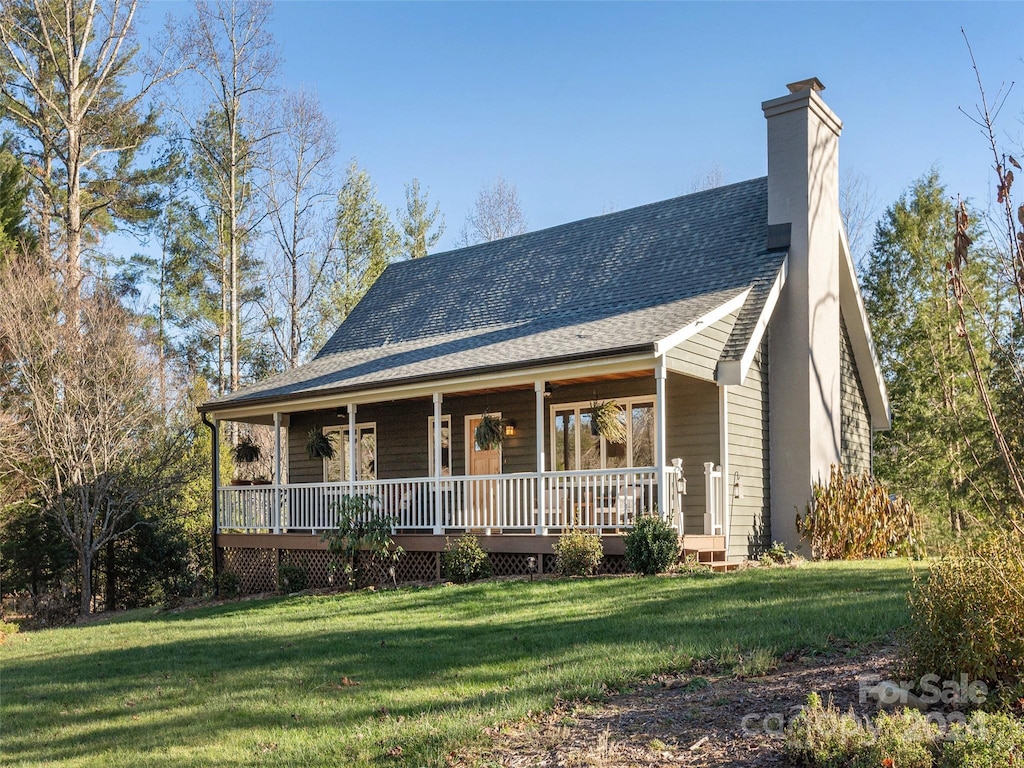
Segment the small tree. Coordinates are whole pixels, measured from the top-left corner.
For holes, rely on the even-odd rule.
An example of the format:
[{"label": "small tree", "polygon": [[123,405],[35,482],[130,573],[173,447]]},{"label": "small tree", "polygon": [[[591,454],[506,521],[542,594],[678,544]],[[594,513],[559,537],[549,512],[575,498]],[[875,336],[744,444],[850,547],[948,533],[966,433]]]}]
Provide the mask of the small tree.
[{"label": "small tree", "polygon": [[482,187],[471,211],[467,216],[459,241],[460,245],[469,245],[501,239],[526,232],[527,222],[522,211],[516,186],[506,181],[500,175],[493,185],[486,185]]},{"label": "small tree", "polygon": [[399,209],[398,218],[401,230],[403,252],[410,258],[420,258],[427,255],[429,249],[437,243],[445,230],[445,221],[437,203],[431,210],[426,192],[421,191],[419,180],[414,178],[405,188],[406,204],[405,212]]},{"label": "small tree", "polygon": [[370,580],[380,583],[390,576],[393,583],[397,583],[394,568],[404,553],[403,547],[395,545],[391,533],[393,519],[376,513],[376,498],[369,495],[351,496],[345,495],[337,506],[337,528],[324,532],[321,538],[326,543],[330,552],[340,557],[342,569],[348,586],[354,586],[362,582]]}]

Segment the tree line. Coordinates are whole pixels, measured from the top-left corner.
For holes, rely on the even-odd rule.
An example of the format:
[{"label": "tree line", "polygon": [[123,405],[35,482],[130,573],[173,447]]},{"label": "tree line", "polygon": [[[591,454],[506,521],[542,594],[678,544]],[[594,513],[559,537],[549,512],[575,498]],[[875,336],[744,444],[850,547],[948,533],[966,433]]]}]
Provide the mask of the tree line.
[{"label": "tree line", "polygon": [[[311,90],[283,88],[269,0],[200,0],[151,40],[139,40],[139,0],[5,0],[0,7],[0,243],[0,509],[3,589],[77,594],[79,611],[136,604],[160,594],[200,590],[210,563],[207,519],[209,440],[195,419],[195,403],[308,361],[392,260],[426,256],[445,232],[445,218],[418,178],[405,186],[405,206],[392,214],[380,202],[369,172],[354,159],[341,169],[336,129]],[[526,231],[515,187],[500,178],[482,189],[459,240],[468,244]],[[113,234],[133,235],[149,244],[146,254],[123,255],[109,246]]]}]

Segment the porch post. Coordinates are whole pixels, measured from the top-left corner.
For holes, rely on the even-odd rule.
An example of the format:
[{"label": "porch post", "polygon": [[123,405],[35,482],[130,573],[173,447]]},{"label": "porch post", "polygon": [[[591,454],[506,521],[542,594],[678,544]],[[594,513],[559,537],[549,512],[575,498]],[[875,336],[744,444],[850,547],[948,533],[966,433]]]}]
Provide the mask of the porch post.
[{"label": "porch post", "polygon": [[663,518],[667,518],[669,506],[669,499],[665,468],[667,463],[666,432],[666,393],[667,371],[665,358],[663,354],[657,358],[655,366],[656,392],[656,458],[658,486],[658,514]]},{"label": "porch post", "polygon": [[350,403],[347,407],[349,419],[349,464],[348,481],[350,485],[349,492],[351,496],[354,492],[354,484],[358,478],[356,461],[357,457],[357,441],[356,414],[357,408],[354,403]]},{"label": "porch post", "polygon": [[281,422],[281,412],[274,412],[274,468],[273,472],[274,514],[274,532],[280,534],[281,530]]},{"label": "porch post", "polygon": [[535,385],[536,417],[536,463],[537,477],[536,481],[537,487],[537,518],[536,531],[537,535],[545,535],[547,531],[545,524],[546,516],[546,493],[544,472],[546,464],[545,456],[544,413],[544,404],[545,384],[544,380],[536,380]]},{"label": "porch post", "polygon": [[433,533],[440,536],[443,532],[443,520],[441,483],[442,469],[442,392],[433,392],[433,423],[434,427],[433,434],[433,495],[434,499],[433,508]]},{"label": "porch post", "polygon": [[729,387],[721,384],[719,388],[720,398],[719,408],[720,424],[720,460],[722,491],[719,498],[719,506],[715,511],[718,523],[721,527],[722,533],[725,537],[726,549],[728,553],[729,539],[729,524],[727,520],[730,508],[733,503],[733,484],[729,459],[730,448],[729,435]]}]

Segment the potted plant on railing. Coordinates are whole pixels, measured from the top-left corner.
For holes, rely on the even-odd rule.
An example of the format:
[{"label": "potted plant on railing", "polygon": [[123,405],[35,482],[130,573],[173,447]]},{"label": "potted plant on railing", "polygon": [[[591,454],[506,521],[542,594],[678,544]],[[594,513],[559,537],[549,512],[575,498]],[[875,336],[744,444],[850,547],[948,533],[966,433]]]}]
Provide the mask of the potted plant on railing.
[{"label": "potted plant on railing", "polygon": [[332,438],[324,433],[323,429],[318,427],[311,430],[308,434],[306,445],[307,453],[310,459],[326,459],[330,460],[336,457],[336,449]]},{"label": "potted plant on railing", "polygon": [[603,437],[607,442],[615,444],[625,444],[627,437],[625,424],[619,419],[623,412],[614,399],[602,402],[592,402],[590,408],[592,434]]},{"label": "potted plant on railing", "polygon": [[493,450],[501,446],[504,436],[505,421],[500,418],[485,412],[482,416],[474,434],[475,441],[482,451]]}]

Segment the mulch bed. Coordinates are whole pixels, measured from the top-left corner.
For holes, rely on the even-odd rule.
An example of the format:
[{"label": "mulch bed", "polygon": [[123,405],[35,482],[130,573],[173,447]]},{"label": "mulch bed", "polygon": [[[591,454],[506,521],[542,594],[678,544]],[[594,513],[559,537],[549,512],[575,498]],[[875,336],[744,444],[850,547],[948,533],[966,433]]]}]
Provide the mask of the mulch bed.
[{"label": "mulch bed", "polygon": [[887,647],[845,655],[816,657],[789,655],[775,671],[761,677],[740,680],[725,674],[700,674],[699,669],[677,678],[658,678],[635,692],[615,696],[601,704],[563,704],[538,719],[510,726],[492,734],[491,745],[475,753],[462,764],[572,768],[590,766],[602,768],[672,766],[741,766],[756,767],[789,765],[782,748],[781,727],[805,704],[809,693],[818,691],[827,702],[829,695],[843,712],[852,707],[859,714],[873,714],[878,708],[874,702],[861,703],[859,678],[868,674],[890,679],[896,658],[895,648]]}]

